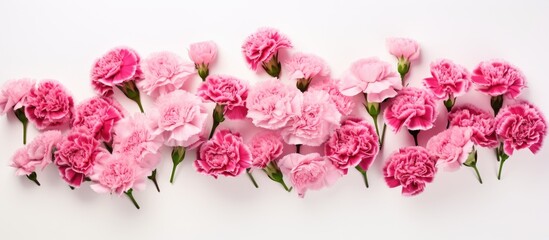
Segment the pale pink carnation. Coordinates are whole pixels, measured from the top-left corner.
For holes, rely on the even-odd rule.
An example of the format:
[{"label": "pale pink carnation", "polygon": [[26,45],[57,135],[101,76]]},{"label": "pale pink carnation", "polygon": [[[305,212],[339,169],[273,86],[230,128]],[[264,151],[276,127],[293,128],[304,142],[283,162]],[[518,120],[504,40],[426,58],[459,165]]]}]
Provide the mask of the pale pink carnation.
[{"label": "pale pink carnation", "polygon": [[344,116],[348,116],[353,110],[355,106],[355,103],[351,97],[343,95],[339,90],[336,84],[336,83],[330,81],[326,83],[318,85],[312,85],[311,89],[319,89],[325,91],[329,94],[331,103],[334,103],[339,112]]},{"label": "pale pink carnation", "polygon": [[296,53],[289,58],[285,63],[285,68],[289,73],[289,78],[293,80],[304,79],[310,80],[317,77],[326,77],[330,75],[330,70],[328,66],[324,60],[312,54]]},{"label": "pale pink carnation", "polygon": [[238,133],[233,133],[230,131],[225,129],[216,132],[213,137],[202,145],[199,150],[197,159],[194,161],[194,165],[198,172],[208,175],[210,175],[216,178],[220,175],[227,176],[237,176],[247,169],[251,167],[252,155],[249,148],[244,144],[242,139]]},{"label": "pale pink carnation", "polygon": [[269,61],[273,56],[277,55],[279,49],[292,47],[290,40],[285,36],[279,33],[278,30],[271,28],[262,28],[253,34],[247,37],[247,38],[242,46],[242,51],[246,61],[252,70],[256,70],[258,66],[265,62]]},{"label": "pale pink carnation", "polygon": [[207,110],[199,97],[183,90],[177,90],[159,97],[155,102],[156,108],[155,115],[152,119],[156,121],[156,132],[163,135],[165,143],[168,146],[174,147],[179,146],[184,147],[188,147],[193,145],[200,140],[201,134],[204,130],[206,121],[208,114]]},{"label": "pale pink carnation", "polygon": [[56,146],[63,138],[62,132],[56,130],[51,130],[43,132],[37,136],[26,146],[28,155],[32,161],[38,162],[38,167],[43,170],[47,165],[53,162],[53,151]]},{"label": "pale pink carnation", "polygon": [[430,138],[426,146],[431,155],[437,159],[437,167],[440,167],[447,171],[453,171],[458,170],[463,163],[467,160],[469,154],[473,149],[473,143],[471,139],[473,132],[469,127],[458,127],[454,126],[445,130]]},{"label": "pale pink carnation", "polygon": [[302,94],[295,86],[284,85],[281,81],[274,79],[270,79],[258,83],[254,87],[250,89],[246,104],[248,111],[247,117],[250,118],[255,126],[272,130],[279,129],[287,125],[288,122],[293,115],[301,109],[302,99]]},{"label": "pale pink carnation", "polygon": [[407,196],[414,196],[424,191],[426,184],[432,182],[437,171],[436,164],[436,159],[431,156],[425,148],[416,146],[402,148],[392,154],[387,161],[383,169],[384,177],[387,184],[391,188],[402,186],[402,195]]},{"label": "pale pink carnation", "polygon": [[464,95],[469,89],[471,85],[470,75],[466,68],[447,59],[442,59],[431,63],[430,68],[432,77],[425,78],[423,83],[427,89],[428,89],[439,99],[448,99],[452,97],[458,97]]},{"label": "pale pink carnation", "polygon": [[115,100],[111,98],[101,97],[94,97],[79,104],[76,108],[72,125],[73,128],[86,128],[94,138],[108,143],[112,141],[113,130],[116,123],[124,117],[124,110],[120,104]]},{"label": "pale pink carnation", "polygon": [[324,146],[325,156],[331,161],[333,165],[345,174],[346,174],[349,168],[356,167],[358,164],[363,170],[367,171],[375,159],[379,151],[379,146],[378,137],[373,126],[364,120],[358,119],[348,119],[343,121],[341,127],[334,132]]},{"label": "pale pink carnation", "polygon": [[504,152],[508,155],[512,155],[514,151],[526,148],[529,148],[531,152],[535,154],[541,149],[544,138],[547,132],[547,126],[546,121],[542,113],[533,105],[527,102],[521,102],[503,108],[496,117],[495,122],[497,136],[504,142]]},{"label": "pale pink carnation", "polygon": [[117,154],[113,155],[103,152],[98,154],[94,168],[94,172],[90,177],[93,183],[89,186],[97,193],[105,193],[121,195],[125,192],[131,189],[137,190],[141,190],[145,188],[145,180],[148,172],[141,168],[133,162],[129,161],[127,156]]},{"label": "pale pink carnation", "polygon": [[74,106],[74,102],[72,97],[60,83],[54,80],[44,80],[34,87],[31,90],[27,96],[24,104],[25,108],[25,114],[29,121],[35,124],[38,129],[42,130],[54,127],[63,126],[69,124],[73,116]]},{"label": "pale pink carnation", "polygon": [[28,154],[28,152],[25,145],[25,147],[21,148],[16,151],[12,157],[12,161],[10,165],[12,167],[16,169],[16,175],[20,176],[32,174],[30,173],[34,172],[36,167],[39,163],[31,160]]},{"label": "pale pink carnation", "polygon": [[248,91],[249,87],[247,83],[231,76],[223,75],[209,75],[206,79],[200,86],[196,94],[206,101],[210,101],[220,105],[224,106],[224,115],[230,119],[244,119],[247,113],[246,102],[248,95]]},{"label": "pale pink carnation", "polygon": [[504,95],[513,99],[517,97],[525,86],[525,77],[519,69],[505,61],[501,60],[488,60],[480,63],[474,71],[474,75],[472,77],[472,82],[477,85],[479,91],[480,91],[491,96],[497,96]]},{"label": "pale pink carnation", "polygon": [[113,147],[113,154],[120,154],[130,159],[140,167],[151,171],[155,169],[161,159],[161,154],[160,149],[164,141],[162,136],[154,131],[155,126],[155,122],[144,114],[142,113],[136,113],[133,115],[127,116],[121,120],[115,125]]},{"label": "pale pink carnation", "polygon": [[270,162],[281,156],[283,149],[283,145],[281,137],[277,134],[270,132],[263,132],[255,135],[252,139],[248,145],[252,155],[252,166],[256,168],[262,169],[266,167]]},{"label": "pale pink carnation", "polygon": [[296,145],[298,144],[310,146],[318,146],[327,140],[330,134],[340,125],[341,115],[335,106],[330,100],[329,94],[324,91],[318,90],[309,90],[303,94],[303,101],[301,104],[301,109],[298,109],[294,116],[291,117],[286,127],[282,129],[282,136],[285,142],[292,145]]},{"label": "pale pink carnation", "polygon": [[217,55],[217,48],[216,44],[212,41],[207,41],[203,42],[199,42],[191,44],[190,47],[188,54],[191,60],[197,65],[204,64],[204,65],[208,65],[215,60],[215,59]]},{"label": "pale pink carnation", "polygon": [[93,167],[95,163],[95,158],[100,152],[105,151],[104,149],[99,147],[99,142],[85,129],[73,129],[62,141],[57,144],[54,163],[58,166],[61,178],[73,187],[79,187],[84,180],[84,178],[90,176],[93,172]]},{"label": "pale pink carnation", "polygon": [[184,84],[195,76],[196,72],[194,64],[185,61],[174,53],[168,52],[160,52],[152,54],[142,62],[141,66],[143,73],[143,79],[137,82],[137,86],[146,94],[155,98],[161,95],[169,93],[175,90],[182,89]]},{"label": "pale pink carnation", "polygon": [[492,114],[471,105],[462,105],[464,106],[459,106],[452,109],[448,116],[450,122],[450,126],[467,127],[471,128],[473,132],[472,139],[475,145],[478,145],[484,147],[492,148],[496,147],[499,143],[496,136],[495,129],[495,119]]},{"label": "pale pink carnation", "polygon": [[100,58],[95,61],[90,74],[92,85],[99,94],[103,96],[108,96],[112,95],[112,87],[116,86],[128,81],[141,79],[142,72],[139,65],[140,59],[139,55],[132,49],[122,47],[113,49],[108,52]]},{"label": "pale pink carnation", "polygon": [[403,89],[402,89],[396,97],[392,99],[390,103],[384,112],[384,117],[388,125],[392,127],[395,132],[397,132],[404,126],[411,130],[427,130],[433,127],[437,116],[436,103],[433,95],[422,89],[408,87]]},{"label": "pale pink carnation", "polygon": [[30,79],[21,79],[17,80],[12,80],[5,82],[0,91],[0,116],[14,110],[16,110],[23,107],[24,101],[26,97],[29,93],[35,84],[35,81]]},{"label": "pale pink carnation", "polygon": [[395,56],[397,58],[402,58],[408,61],[414,60],[418,58],[420,53],[420,49],[419,45],[415,40],[406,38],[387,38],[386,43],[387,47],[391,55]]},{"label": "pale pink carnation", "polygon": [[377,58],[373,57],[371,58],[362,59],[353,63],[350,69],[344,73],[339,82],[339,89],[343,95],[352,96],[362,93],[366,93],[368,102],[374,102],[378,103],[383,101],[388,98],[391,98],[397,95],[397,91],[402,88],[402,83],[399,74],[394,70],[392,65]]},{"label": "pale pink carnation", "polygon": [[305,155],[294,153],[285,156],[277,162],[282,173],[289,178],[299,197],[303,198],[308,190],[318,190],[322,188],[330,186],[342,176],[341,172],[325,157],[320,156],[318,153],[313,153]]}]

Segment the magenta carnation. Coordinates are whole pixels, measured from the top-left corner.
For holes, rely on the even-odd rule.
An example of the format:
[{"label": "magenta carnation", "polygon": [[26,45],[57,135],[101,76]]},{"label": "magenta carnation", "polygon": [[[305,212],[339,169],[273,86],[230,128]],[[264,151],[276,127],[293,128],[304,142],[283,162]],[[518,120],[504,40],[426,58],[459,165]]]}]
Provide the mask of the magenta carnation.
[{"label": "magenta carnation", "polygon": [[396,97],[392,99],[388,107],[384,112],[384,116],[388,125],[392,127],[395,132],[398,132],[402,126],[406,126],[410,130],[426,130],[432,128],[437,115],[436,107],[436,103],[433,95],[421,89],[408,87],[400,91]]},{"label": "magenta carnation", "polygon": [[155,98],[161,95],[163,95],[182,88],[184,84],[195,76],[196,72],[195,68],[193,64],[185,61],[175,54],[170,52],[159,52],[151,54],[148,58],[143,61],[141,65],[143,73],[143,79],[137,82],[137,86],[147,94]]},{"label": "magenta carnation", "polygon": [[343,175],[347,173],[348,169],[359,165],[364,171],[368,170],[378,154],[379,148],[378,138],[372,125],[363,120],[357,119],[348,119],[342,122],[341,127],[334,132],[324,146],[324,150],[325,154],[335,167],[342,171]]},{"label": "magenta carnation", "polygon": [[73,128],[84,128],[89,131],[92,136],[97,139],[108,143],[112,141],[113,130],[116,123],[124,117],[124,110],[120,104],[114,99],[102,97],[96,97],[79,104],[76,108],[72,125]]},{"label": "magenta carnation", "polygon": [[25,98],[28,95],[35,84],[35,81],[30,79],[20,79],[18,80],[12,80],[5,82],[0,91],[0,115],[2,115],[20,108],[23,107]]},{"label": "magenta carnation", "polygon": [[128,161],[128,156],[120,155],[117,154],[113,155],[103,152],[97,155],[93,173],[90,178],[93,184],[89,186],[97,193],[114,193],[119,195],[131,189],[140,190],[145,188],[146,171],[130,161]]},{"label": "magenta carnation", "polygon": [[198,172],[208,175],[210,175],[216,178],[220,175],[227,176],[237,176],[247,169],[251,167],[252,155],[249,148],[244,144],[242,139],[238,133],[233,133],[230,131],[225,129],[216,132],[210,140],[205,143],[200,147],[198,156],[194,163],[194,165]]},{"label": "magenta carnation", "polygon": [[112,87],[120,85],[128,81],[140,79],[142,74],[139,63],[140,59],[139,55],[134,50],[127,48],[116,48],[111,50],[101,57],[102,58],[97,59],[93,66],[90,74],[92,85],[98,94],[105,96],[109,96],[113,94]]},{"label": "magenta carnation", "polygon": [[484,147],[493,148],[497,146],[498,144],[497,138],[495,132],[495,120],[492,114],[471,105],[464,105],[456,108],[452,109],[448,116],[450,122],[450,126],[467,127],[472,128],[472,140],[476,146],[477,145]]},{"label": "magenta carnation", "polygon": [[25,102],[25,114],[30,121],[33,122],[38,129],[42,130],[54,127],[62,126],[70,123],[73,116],[74,106],[73,98],[61,84],[54,80],[44,80],[32,89],[27,96]]},{"label": "magenta carnation", "polygon": [[252,166],[256,168],[262,169],[266,167],[270,162],[281,156],[283,149],[283,145],[281,137],[277,134],[269,132],[262,132],[254,136],[248,145],[252,155]]},{"label": "magenta carnation", "polygon": [[222,106],[224,106],[224,115],[231,119],[241,119],[245,117],[247,113],[246,102],[248,95],[248,90],[249,88],[247,83],[231,76],[221,75],[211,75],[206,78],[206,81],[202,83],[198,90],[197,95],[206,101],[210,101]]},{"label": "magenta carnation", "polygon": [[472,76],[472,80],[477,86],[479,91],[494,97],[497,96],[504,95],[513,99],[517,97],[525,86],[525,78],[519,69],[503,60],[488,60],[480,63],[474,71],[474,75]]},{"label": "magenta carnation", "polygon": [[395,187],[402,186],[402,195],[407,196],[414,196],[424,191],[426,184],[432,182],[437,170],[435,165],[436,161],[425,148],[414,146],[412,147],[408,147],[402,148],[395,152],[390,156],[383,169],[385,180],[389,187],[393,188]]},{"label": "magenta carnation", "polygon": [[466,127],[454,127],[449,128],[430,138],[426,146],[431,155],[437,159],[437,167],[441,167],[448,171],[453,171],[458,170],[467,159],[470,153],[473,149],[473,143],[471,139],[473,133],[471,129]]},{"label": "magenta carnation", "polygon": [[529,148],[532,153],[537,153],[542,146],[544,138],[547,132],[547,127],[545,119],[541,112],[532,104],[525,102],[521,102],[516,104],[508,106],[502,109],[495,119],[496,132],[499,138],[503,141],[504,147],[504,152],[508,155],[512,155],[514,151],[526,148]]},{"label": "magenta carnation", "polygon": [[288,122],[295,112],[299,111],[301,109],[302,95],[297,88],[285,85],[281,81],[274,79],[270,79],[259,83],[250,90],[246,104],[248,111],[247,117],[250,118],[255,126],[272,130],[279,129],[287,125]]},{"label": "magenta carnation", "polygon": [[279,33],[278,30],[271,28],[262,28],[253,34],[247,37],[247,38],[242,46],[242,51],[246,61],[252,70],[256,70],[259,65],[269,61],[274,57],[276,57],[279,49],[284,48],[291,48],[292,45],[289,39],[285,36]]},{"label": "magenta carnation", "polygon": [[423,82],[426,88],[430,90],[434,94],[436,98],[444,100],[464,95],[469,89],[471,84],[470,75],[466,68],[447,59],[442,59],[431,63],[430,68],[432,77],[425,78]]}]

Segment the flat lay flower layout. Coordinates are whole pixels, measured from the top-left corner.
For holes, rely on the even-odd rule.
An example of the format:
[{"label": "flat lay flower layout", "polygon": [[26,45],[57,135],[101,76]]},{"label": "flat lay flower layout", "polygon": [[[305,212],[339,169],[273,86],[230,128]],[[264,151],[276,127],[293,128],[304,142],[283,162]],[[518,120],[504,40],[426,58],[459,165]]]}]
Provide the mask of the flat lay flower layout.
[{"label": "flat lay flower layout", "polygon": [[[406,76],[420,55],[420,45],[412,39],[400,38],[387,39],[388,52],[395,57],[393,62],[386,62],[376,57],[357,58],[340,76],[333,76],[327,63],[321,57],[307,53],[294,52],[291,40],[275,28],[262,28],[247,37],[243,36],[242,55],[251,71],[265,71],[269,76],[254,82],[221,73],[211,68],[218,55],[217,45],[211,41],[195,43],[188,47],[189,61],[172,52],[157,52],[143,58],[133,49],[125,47],[114,48],[98,58],[91,67],[89,83],[96,93],[95,97],[76,104],[68,90],[58,81],[49,79],[37,81],[25,78],[7,81],[0,91],[0,109],[2,114],[14,114],[22,124],[23,146],[14,153],[10,164],[16,175],[23,176],[40,186],[38,173],[50,165],[58,170],[60,178],[73,189],[88,186],[96,192],[127,196],[136,208],[140,208],[135,193],[149,186],[160,192],[161,178],[157,177],[157,167],[165,162],[161,153],[163,148],[170,148],[173,167],[168,181],[174,183],[179,164],[184,161],[187,151],[196,151],[196,159],[188,159],[197,172],[216,178],[246,175],[255,187],[259,187],[253,175],[265,174],[284,190],[304,197],[308,191],[328,187],[347,174],[360,174],[368,188],[368,173],[374,161],[382,161],[384,180],[389,188],[400,188],[403,196],[412,196],[422,193],[441,171],[458,171],[464,166],[475,174],[478,182],[482,184],[481,170],[477,168],[477,151],[481,148],[492,149],[496,157],[484,161],[493,161],[498,169],[497,178],[501,179],[504,165],[516,151],[528,148],[534,155],[541,149],[547,130],[545,118],[537,107],[519,96],[526,84],[525,77],[519,68],[504,60],[494,59],[481,62],[471,71],[449,59],[439,59],[432,62],[424,79],[410,79]],[[408,131],[416,146],[403,146],[382,160],[378,155],[383,147],[388,128],[390,132]],[[468,104],[460,104],[459,99],[470,91],[478,91],[489,96],[492,109],[484,109]],[[223,123],[228,119],[234,121],[250,120],[258,132],[249,139],[244,139],[239,132],[245,129],[231,128]],[[434,127],[436,118],[444,117],[445,130],[430,136],[425,146],[419,146],[417,136]],[[120,91],[138,106],[122,106],[114,97],[114,91]],[[27,128],[29,123],[41,132],[27,143]],[[143,97],[154,99],[154,107],[145,110],[141,102]],[[351,112],[358,107],[365,107],[367,116],[351,116]],[[306,154],[301,153],[302,146],[315,147],[322,150]],[[410,81],[422,81],[424,88],[407,86]],[[193,81],[202,82],[197,88],[186,87]],[[436,109],[444,104],[448,118]],[[284,148],[291,148],[291,153],[284,155]]]}]

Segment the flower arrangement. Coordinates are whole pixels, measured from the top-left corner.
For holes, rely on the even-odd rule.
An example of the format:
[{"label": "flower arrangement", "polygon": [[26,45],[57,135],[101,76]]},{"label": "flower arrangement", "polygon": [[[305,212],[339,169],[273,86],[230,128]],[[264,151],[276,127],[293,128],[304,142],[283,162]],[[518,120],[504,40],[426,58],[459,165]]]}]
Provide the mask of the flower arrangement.
[{"label": "flower arrangement", "polygon": [[[163,163],[162,148],[171,149],[172,169],[169,180],[173,184],[180,164],[188,151],[196,151],[196,159],[189,159],[197,172],[215,178],[247,175],[255,187],[260,187],[253,175],[262,172],[288,192],[296,192],[302,199],[307,192],[332,186],[353,167],[362,175],[365,185],[369,187],[367,172],[379,170],[389,188],[401,187],[402,196],[414,196],[422,193],[440,172],[457,171],[463,166],[473,168],[481,185],[482,179],[477,165],[479,148],[493,149],[499,166],[497,178],[501,179],[503,167],[515,151],[527,148],[534,154],[541,150],[547,130],[547,124],[542,112],[535,106],[519,96],[526,84],[525,75],[515,66],[500,59],[483,61],[472,72],[448,59],[437,59],[430,64],[430,74],[422,80],[424,88],[410,87],[407,75],[420,55],[420,46],[415,40],[404,38],[389,38],[386,43],[390,54],[397,58],[396,66],[377,57],[363,58],[355,61],[340,76],[334,76],[326,61],[313,54],[292,52],[294,47],[288,37],[274,28],[262,28],[244,39],[241,49],[246,63],[255,72],[260,66],[269,76],[252,83],[233,76],[213,72],[219,49],[213,41],[192,43],[187,50],[190,61],[172,52],[156,52],[142,60],[135,50],[124,47],[114,48],[95,61],[91,69],[90,82],[97,96],[75,104],[72,94],[56,80],[37,81],[24,78],[7,81],[0,90],[0,113],[14,115],[23,125],[23,147],[15,151],[10,164],[16,175],[25,176],[40,187],[38,172],[53,163],[63,181],[72,189],[89,185],[95,192],[127,196],[136,208],[140,208],[134,191],[143,191],[150,179],[160,193],[157,169]],[[403,146],[385,159],[380,159],[387,126],[396,133],[405,127],[413,137],[415,143]],[[490,97],[493,113],[475,106],[457,102],[473,89]],[[112,97],[115,86],[138,105],[140,112],[128,110]],[[448,113],[446,130],[435,132],[436,119],[442,117],[437,109],[443,105]],[[233,121],[250,121],[250,128],[242,129],[221,125],[227,119]],[[28,122],[41,132],[26,145]],[[145,113],[140,92],[153,99],[154,106]],[[417,139],[421,130],[425,136],[424,146]],[[357,111],[360,102],[370,117]],[[375,161],[382,163],[383,169],[371,168]],[[190,83],[197,80],[200,84],[196,89]],[[283,50],[290,54],[279,54]]]}]

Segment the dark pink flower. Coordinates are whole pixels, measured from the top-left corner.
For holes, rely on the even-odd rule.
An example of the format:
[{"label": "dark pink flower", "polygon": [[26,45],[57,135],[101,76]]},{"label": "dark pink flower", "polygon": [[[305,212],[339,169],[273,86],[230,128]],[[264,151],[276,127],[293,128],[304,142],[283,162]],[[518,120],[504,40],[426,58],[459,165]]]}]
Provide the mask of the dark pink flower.
[{"label": "dark pink flower", "polygon": [[221,75],[211,75],[206,78],[206,81],[202,83],[198,90],[197,95],[206,101],[210,101],[220,105],[224,106],[224,115],[230,119],[241,119],[245,117],[247,113],[246,102],[248,95],[248,84],[245,82],[231,76]]},{"label": "dark pink flower", "polygon": [[30,91],[25,101],[25,114],[29,120],[35,124],[38,129],[42,130],[54,127],[62,126],[68,124],[73,116],[74,106],[73,98],[61,84],[54,80],[45,80],[41,82]]},{"label": "dark pink flower", "polygon": [[212,176],[216,179],[219,175],[228,176],[237,176],[247,169],[251,167],[252,155],[249,148],[244,144],[242,139],[238,133],[233,133],[230,131],[225,129],[216,132],[212,139],[211,139],[202,145],[199,150],[198,158],[195,160],[194,165],[198,172]]},{"label": "dark pink flower", "polygon": [[384,112],[384,116],[388,125],[392,127],[395,132],[398,132],[402,126],[406,126],[410,130],[426,130],[432,128],[437,115],[436,107],[436,103],[433,95],[422,89],[407,87],[400,91],[398,95],[390,101],[390,104]]},{"label": "dark pink flower", "polygon": [[492,114],[471,105],[464,105],[452,109],[448,116],[450,122],[450,126],[467,127],[471,128],[473,132],[472,139],[475,145],[478,145],[484,147],[493,148],[497,146],[498,144],[497,138],[495,132],[495,120]]},{"label": "dark pink flower", "polygon": [[478,86],[478,90],[491,96],[497,96],[504,95],[513,99],[517,97],[525,86],[525,78],[519,69],[505,61],[501,60],[488,60],[480,63],[474,71],[474,76],[472,76],[472,81]]},{"label": "dark pink flower", "polygon": [[124,111],[121,105],[114,99],[103,97],[95,97],[79,104],[76,108],[74,118],[72,124],[73,128],[86,128],[94,138],[108,143],[112,141],[113,130],[116,123],[124,117]]},{"label": "dark pink flower", "polygon": [[342,171],[345,175],[349,169],[360,164],[360,165],[363,170],[368,170],[378,154],[379,148],[379,144],[377,135],[372,125],[365,121],[360,119],[348,119],[343,121],[341,127],[334,132],[324,146],[325,154],[335,167]]},{"label": "dark pink flower", "polygon": [[121,85],[125,82],[133,80],[141,79],[142,72],[140,68],[140,57],[133,49],[123,48],[116,48],[108,52],[96,61],[93,66],[90,74],[92,85],[98,94],[105,96],[109,96],[113,94],[112,87]]},{"label": "dark pink flower", "polygon": [[469,89],[471,84],[470,75],[466,68],[447,59],[442,59],[431,63],[430,68],[432,77],[425,78],[423,82],[426,88],[430,90],[438,99],[447,99],[464,95]]},{"label": "dark pink flower", "polygon": [[436,164],[436,160],[431,156],[426,149],[422,147],[413,146],[399,149],[390,156],[383,169],[385,180],[389,187],[393,188],[398,186],[402,186],[402,194],[405,196],[413,196],[423,192],[426,184],[432,182],[437,171],[435,164]]},{"label": "dark pink flower", "polygon": [[266,62],[270,61],[273,57],[277,55],[278,50],[282,48],[291,48],[292,45],[289,39],[285,36],[279,33],[278,30],[271,28],[261,28],[255,33],[247,37],[247,38],[242,46],[242,51],[246,61],[252,70],[256,70],[258,66]]},{"label": "dark pink flower", "polygon": [[542,146],[544,138],[547,132],[546,120],[540,111],[533,105],[527,102],[522,102],[505,107],[500,111],[495,120],[496,132],[498,136],[504,142],[504,150],[507,155],[512,155],[514,151],[526,148],[529,148],[532,153],[537,153]]},{"label": "dark pink flower", "polygon": [[283,148],[282,138],[277,134],[270,132],[261,132],[263,133],[256,134],[248,145],[252,155],[252,166],[256,168],[262,169],[266,167],[269,163],[277,158],[282,154]]}]

